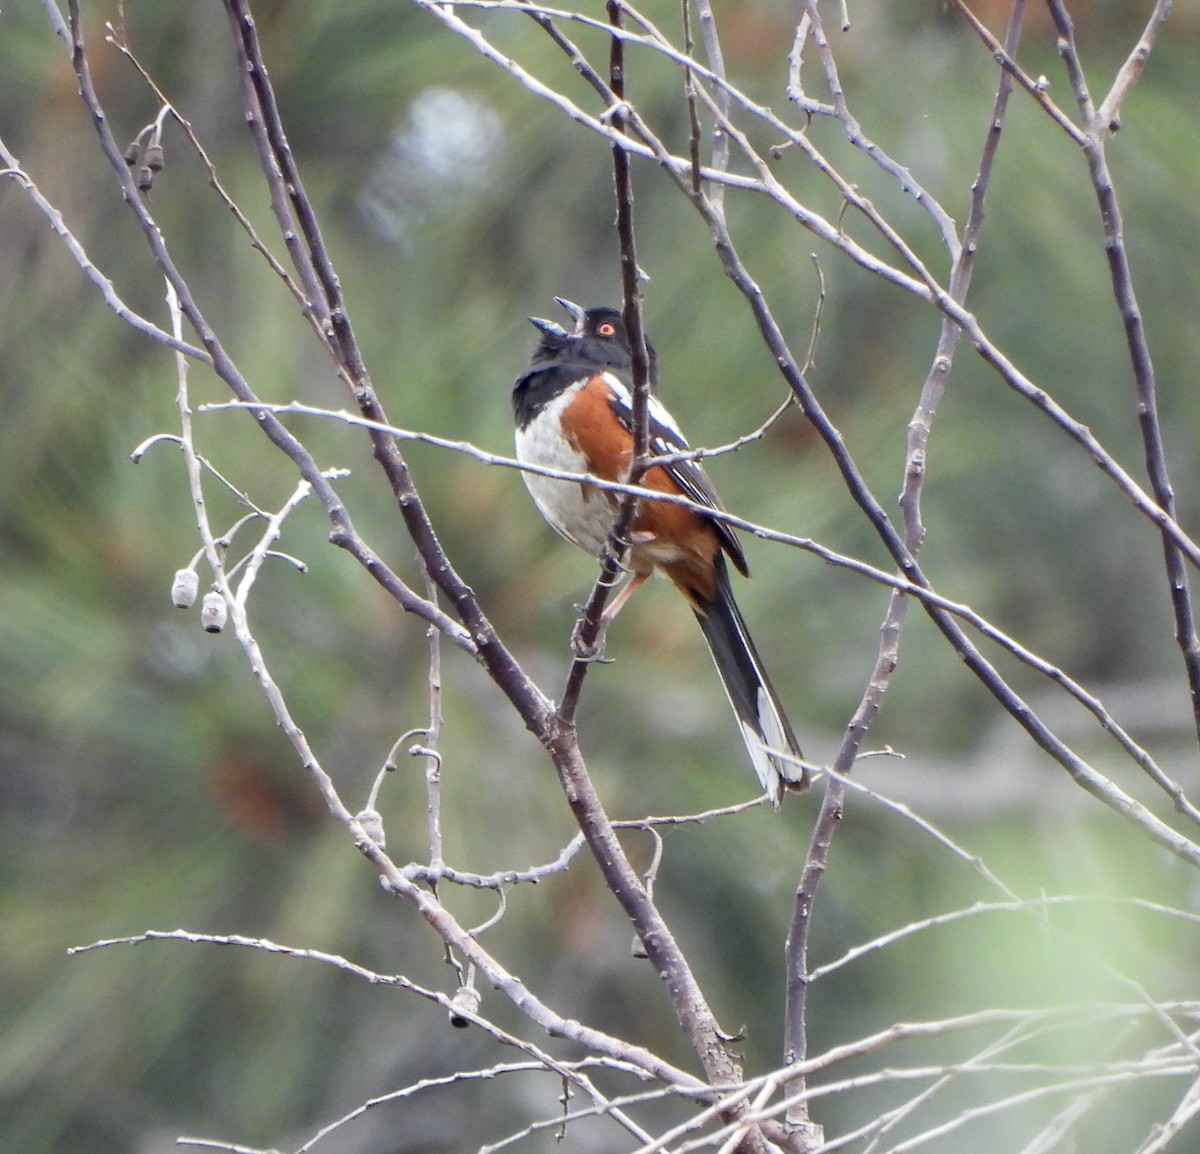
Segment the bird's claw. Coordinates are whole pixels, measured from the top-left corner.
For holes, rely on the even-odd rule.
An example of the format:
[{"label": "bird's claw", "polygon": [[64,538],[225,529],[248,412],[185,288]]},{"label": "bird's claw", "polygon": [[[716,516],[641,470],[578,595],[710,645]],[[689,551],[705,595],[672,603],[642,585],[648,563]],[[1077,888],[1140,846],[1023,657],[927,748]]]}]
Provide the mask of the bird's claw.
[{"label": "bird's claw", "polygon": [[585,641],[582,635],[583,619],[577,621],[572,631],[571,640],[572,652],[576,660],[588,663],[606,664],[613,663],[615,659],[604,656],[604,630],[600,631],[597,636],[590,644]]}]

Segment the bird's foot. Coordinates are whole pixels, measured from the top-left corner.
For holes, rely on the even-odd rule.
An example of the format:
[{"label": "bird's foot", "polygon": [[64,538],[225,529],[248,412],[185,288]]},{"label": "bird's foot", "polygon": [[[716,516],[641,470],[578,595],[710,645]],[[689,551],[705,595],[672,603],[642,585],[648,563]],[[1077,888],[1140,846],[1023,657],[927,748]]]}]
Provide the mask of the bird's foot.
[{"label": "bird's foot", "polygon": [[577,620],[571,634],[571,647],[573,655],[576,660],[592,663],[612,663],[615,659],[604,656],[604,645],[606,629],[601,625],[594,639],[589,643],[583,636],[584,618]]}]

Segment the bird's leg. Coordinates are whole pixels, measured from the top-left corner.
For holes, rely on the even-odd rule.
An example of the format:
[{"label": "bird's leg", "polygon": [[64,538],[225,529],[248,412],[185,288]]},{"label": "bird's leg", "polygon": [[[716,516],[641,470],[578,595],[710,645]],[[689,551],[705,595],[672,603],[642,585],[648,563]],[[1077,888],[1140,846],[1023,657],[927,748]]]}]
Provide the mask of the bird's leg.
[{"label": "bird's leg", "polygon": [[572,633],[572,650],[580,660],[603,662],[609,660],[602,656],[607,629],[633,594],[649,577],[649,573],[634,573],[604,610],[599,620],[595,639],[591,645],[585,645],[580,635],[580,627],[583,621],[577,621]]},{"label": "bird's leg", "polygon": [[601,616],[598,640],[602,639],[608,627],[636,591],[650,576],[646,573],[634,573],[604,610]]}]

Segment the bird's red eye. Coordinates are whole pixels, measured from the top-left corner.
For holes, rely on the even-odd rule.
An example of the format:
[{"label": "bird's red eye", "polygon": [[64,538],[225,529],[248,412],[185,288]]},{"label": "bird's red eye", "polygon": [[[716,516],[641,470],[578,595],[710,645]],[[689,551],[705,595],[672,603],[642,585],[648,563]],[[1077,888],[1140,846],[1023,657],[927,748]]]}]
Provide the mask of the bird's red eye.
[{"label": "bird's red eye", "polygon": [[610,337],[615,335],[616,329],[612,323],[608,322],[604,322],[598,326],[597,333],[603,337]]}]

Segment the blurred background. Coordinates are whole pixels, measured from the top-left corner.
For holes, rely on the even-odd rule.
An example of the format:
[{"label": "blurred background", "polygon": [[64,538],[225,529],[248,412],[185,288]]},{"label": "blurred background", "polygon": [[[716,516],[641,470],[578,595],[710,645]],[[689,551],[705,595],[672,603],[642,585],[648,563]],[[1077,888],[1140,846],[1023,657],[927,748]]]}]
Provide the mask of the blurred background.
[{"label": "blurred background", "polygon": [[[13,180],[0,183],[0,1151],[27,1154],[166,1150],[180,1133],[287,1149],[359,1103],[416,1081],[509,1058],[475,1031],[449,1030],[438,1008],[313,963],[167,941],[66,957],[67,947],[153,928],[246,934],[331,951],[448,991],[457,983],[413,912],[385,896],[297,766],[231,636],[210,636],[169,602],[170,578],[198,549],[179,452],[162,444],[135,467],[128,454],[148,436],[177,429],[171,356],[117,320]],[[321,219],[377,389],[396,424],[510,452],[509,388],[556,293],[591,305],[619,300],[609,151],[413,6],[378,0],[274,0],[254,7],[291,143]],[[1195,738],[1155,533],[1075,447],[962,347],[931,439],[923,562],[932,580],[1092,688],[1170,771],[1197,785]],[[869,762],[863,776],[939,824],[1022,895],[1136,896],[1194,910],[1197,878],[1073,787],[998,709],[914,606],[893,685],[867,746],[903,755]],[[1075,148],[1018,94],[1003,136],[970,305],[1005,352],[1143,477],[1129,362],[1111,293],[1095,201]],[[1072,945],[1008,913],[916,935],[814,985],[812,1051],[900,1021],[1006,1005],[1132,998],[1124,974],[1159,999],[1196,997],[1197,935],[1168,918],[1095,901],[1071,913]],[[297,717],[349,805],[360,806],[394,740],[428,719],[427,638],[328,537],[313,502],[290,518],[281,546],[309,567],[267,566],[250,618]],[[1180,2],[1109,148],[1155,367],[1182,524],[1196,526],[1200,135],[1200,12]],[[702,810],[752,796],[744,752],[691,616],[666,585],[639,594],[608,639],[614,663],[591,670],[580,724],[590,766],[613,817]],[[933,353],[939,317],[825,249],[764,199],[729,195],[733,237],[801,356],[817,304],[816,253],[827,294],[811,381],[881,501],[895,507],[906,427]],[[748,1072],[779,1063],[783,942],[817,797],[669,833],[656,893],[728,1030],[745,1027]],[[696,445],[723,443],[758,426],[785,392],[695,213],[650,164],[634,166],[647,325],[660,354],[662,393]],[[939,4],[851,0],[852,29],[833,39],[848,97],[865,130],[962,221],[996,77],[979,42]],[[571,625],[595,566],[544,527],[515,473],[417,444],[405,451],[444,544],[510,646],[551,697],[561,692]],[[0,13],[0,135],[129,305],[164,325],[163,285],[97,147],[63,51],[39,5],[21,0]],[[173,123],[150,205],[206,314],[261,397],[338,408],[350,403],[288,296],[236,227]],[[516,893],[487,944],[559,1010],[693,1064],[666,1001],[590,863],[580,856],[567,874]],[[886,592],[797,551],[750,542],[753,579],[736,590],[808,754],[830,757],[873,667]],[[444,647],[446,857],[462,869],[520,868],[552,859],[573,833],[549,763],[472,661]],[[971,868],[893,812],[853,796],[819,898],[813,962],[920,917],[999,897]],[[281,256],[236,87],[228,30],[219,4],[124,4],[129,45],[200,136],[226,188]],[[790,413],[761,441],[710,466],[727,504],[739,514],[888,567],[884,553],[810,428]],[[471,1149],[554,1113],[559,1084],[532,1077],[425,1093],[373,1111],[317,1148],[369,1152]],[[353,471],[339,487],[361,532],[415,582],[414,555],[360,433],[337,424],[292,419],[322,464]],[[782,114],[794,4],[717,4],[730,78]],[[242,413],[198,417],[198,447],[263,507],[279,507],[296,478]],[[90,64],[116,136],[130,140],[159,110],[145,84],[103,37],[117,5],[85,4]],[[998,665],[1075,747],[1166,819],[1169,807],[1049,683],[997,654]],[[946,277],[946,258],[926,217],[827,123],[813,123],[812,139]],[[1112,0],[1076,6],[1078,39],[1098,95],[1135,41],[1151,5]],[[515,59],[595,113],[597,101],[541,31],[519,15],[466,13]],[[1078,1149],[1131,1150],[1176,1091],[1140,1085],[1098,1112]],[[678,72],[634,52],[629,93],[673,148],[687,148]],[[380,805],[399,862],[427,855],[420,765],[389,778]],[[1074,107],[1041,5],[1032,5],[1021,60],[1066,110]],[[794,149],[777,159],[777,174],[806,205],[835,218],[838,198]],[[1015,1149],[1054,1102],[990,1118],[971,1150]],[[817,1116],[836,1135],[891,1101],[882,1090],[822,1101]],[[467,924],[490,916],[494,899],[452,892],[445,900]],[[192,369],[192,404],[225,399],[215,376]],[[568,1132],[579,1149],[613,1149],[611,1128]],[[222,528],[240,513],[214,486],[209,510]],[[1053,1036],[1045,1044],[1059,1058],[1097,1039]],[[677,4],[646,8],[665,30],[678,27]],[[1000,32],[1008,7],[997,0],[976,9]],[[525,1029],[510,1008],[484,997],[497,1022]],[[629,834],[634,862],[648,864],[652,844]],[[603,39],[573,30],[602,63]]]}]

